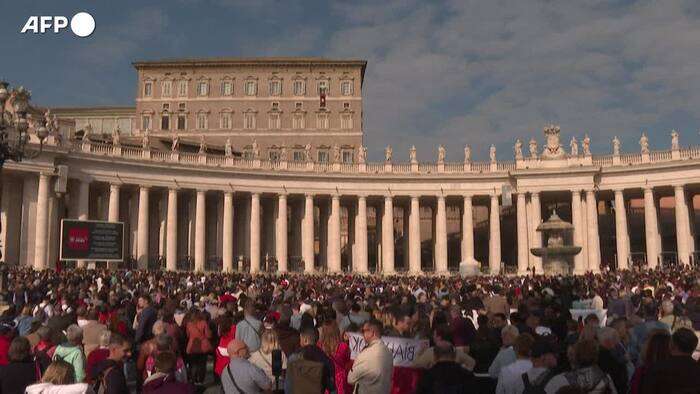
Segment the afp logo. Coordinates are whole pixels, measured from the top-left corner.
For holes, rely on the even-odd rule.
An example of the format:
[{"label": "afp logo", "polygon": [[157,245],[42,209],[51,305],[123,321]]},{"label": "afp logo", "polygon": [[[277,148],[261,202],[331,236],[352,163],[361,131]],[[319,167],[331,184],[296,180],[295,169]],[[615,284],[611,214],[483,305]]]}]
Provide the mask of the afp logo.
[{"label": "afp logo", "polygon": [[[63,16],[30,16],[24,25],[20,32],[24,34],[28,33],[37,34],[43,34],[47,32],[59,33],[69,26],[69,21],[67,17]],[[88,12],[79,12],[70,19],[70,28],[75,35],[79,37],[88,37],[95,31],[95,20]]]}]

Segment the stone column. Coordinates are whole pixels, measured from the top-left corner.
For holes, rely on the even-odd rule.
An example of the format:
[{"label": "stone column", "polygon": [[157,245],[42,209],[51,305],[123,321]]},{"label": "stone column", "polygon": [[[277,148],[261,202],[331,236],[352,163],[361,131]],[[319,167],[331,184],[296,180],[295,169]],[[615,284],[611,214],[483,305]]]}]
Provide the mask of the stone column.
[{"label": "stone column", "polygon": [[328,245],[327,249],[328,263],[328,271],[332,273],[339,272],[341,271],[341,258],[340,219],[340,195],[331,195],[331,203],[328,230]]},{"label": "stone column", "polygon": [[411,196],[410,204],[409,223],[409,273],[413,274],[417,274],[421,272],[421,244],[420,221],[420,204],[418,196]]},{"label": "stone column", "polygon": [[[542,234],[536,230],[538,226],[542,223],[541,210],[541,206],[540,197],[538,192],[531,193],[532,213],[532,234],[531,247],[536,248],[542,247]],[[533,260],[536,274],[542,274],[543,272],[542,258],[534,256]]]},{"label": "stone column", "polygon": [[310,194],[305,194],[304,215],[302,221],[302,255],[304,262],[304,272],[314,272],[314,259],[315,255],[314,240],[314,197]]},{"label": "stone column", "polygon": [[616,243],[618,267],[619,270],[625,270],[629,268],[630,245],[626,213],[626,209],[623,190],[618,189],[614,191],[615,216],[616,230]]},{"label": "stone column", "polygon": [[233,192],[224,192],[223,223],[223,248],[222,252],[223,268],[223,272],[233,272],[233,243],[234,235],[233,231],[234,221],[234,217]]},{"label": "stone column", "polygon": [[436,226],[436,272],[439,274],[447,273],[448,269],[447,252],[447,231],[446,208],[445,196],[440,195],[437,199]]},{"label": "stone column", "polygon": [[588,269],[595,273],[600,271],[600,245],[598,225],[598,217],[597,202],[594,190],[587,190],[586,193],[587,218],[588,248],[589,261],[588,262]]},{"label": "stone column", "polygon": [[384,205],[384,209],[382,221],[382,270],[384,274],[394,274],[394,243],[393,220],[393,200],[391,196],[385,196]]},{"label": "stone column", "polygon": [[[78,220],[89,220],[89,212],[90,190],[90,182],[86,180],[80,180],[79,187],[78,204],[77,211],[77,216]],[[77,263],[78,268],[84,268],[88,265],[86,260],[82,260]]]},{"label": "stone column", "polygon": [[278,271],[281,272],[287,272],[288,268],[288,241],[287,237],[288,231],[288,216],[287,195],[283,193],[278,195],[278,205],[276,223],[276,243],[275,247]]},{"label": "stone column", "polygon": [[173,271],[177,270],[177,251],[178,245],[177,241],[178,231],[178,190],[174,188],[170,188],[168,192],[167,214],[166,247],[166,266],[168,271]]},{"label": "stone column", "polygon": [[517,234],[518,256],[518,274],[521,275],[527,274],[529,266],[528,231],[527,225],[526,202],[526,198],[525,193],[519,192],[517,195]]},{"label": "stone column", "polygon": [[205,268],[206,258],[206,191],[197,189],[196,194],[195,232],[195,247],[194,266],[195,272],[203,272]]},{"label": "stone column", "polygon": [[148,268],[149,252],[149,208],[150,204],[149,199],[149,193],[150,191],[148,186],[141,186],[139,190],[137,237],[137,264],[140,270]]},{"label": "stone column", "polygon": [[250,226],[250,272],[255,273],[259,272],[261,262],[260,258],[261,244],[261,226],[260,193],[251,193]]},{"label": "stone column", "polygon": [[358,196],[357,210],[357,215],[355,223],[355,243],[356,261],[357,265],[355,268],[356,272],[363,274],[368,272],[368,249],[367,226],[367,213],[366,196]]},{"label": "stone column", "polygon": [[500,274],[501,256],[500,222],[500,212],[498,195],[492,194],[490,198],[490,215],[489,226],[490,230],[489,243],[489,268],[490,274],[495,275]]},{"label": "stone column", "polygon": [[462,227],[461,260],[469,264],[475,264],[474,255],[474,244],[473,223],[472,200],[472,195],[465,195],[463,198]]},{"label": "stone column", "polygon": [[35,239],[34,270],[42,270],[47,268],[47,246],[48,234],[49,212],[49,199],[50,175],[42,173],[39,176],[36,215]]},{"label": "stone column", "polygon": [[678,262],[684,264],[689,264],[690,260],[689,236],[690,232],[689,225],[689,218],[684,188],[681,184],[674,187],[675,203],[675,214],[676,228],[677,248]]},{"label": "stone column", "polygon": [[659,246],[657,243],[658,237],[658,229],[656,208],[654,198],[653,188],[649,186],[645,186],[643,191],[644,195],[645,236],[646,240],[647,264],[649,268],[656,268],[658,264]]},{"label": "stone column", "polygon": [[108,221],[113,222],[119,222],[119,214],[120,206],[119,208],[120,196],[120,185],[116,184],[111,184],[110,187],[109,201],[108,216]]}]

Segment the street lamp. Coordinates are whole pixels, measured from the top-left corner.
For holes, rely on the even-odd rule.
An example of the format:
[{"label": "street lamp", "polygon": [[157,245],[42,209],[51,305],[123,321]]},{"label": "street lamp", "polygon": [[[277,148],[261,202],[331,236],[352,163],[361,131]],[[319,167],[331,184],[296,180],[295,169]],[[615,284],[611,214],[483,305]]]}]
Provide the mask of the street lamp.
[{"label": "street lamp", "polygon": [[[44,140],[48,137],[49,131],[47,127],[50,120],[42,116],[34,125],[35,131],[40,143],[39,148],[30,152],[27,148],[30,139],[28,132],[29,127],[28,114],[31,92],[22,87],[9,90],[9,83],[0,78],[0,174],[7,160],[18,162],[23,160],[36,158],[43,150]],[[0,264],[0,292],[4,292],[6,288],[6,269],[5,264]],[[11,106],[11,111],[5,110],[9,99]],[[3,225],[0,221],[0,231]],[[2,255],[0,250],[0,259]]]}]

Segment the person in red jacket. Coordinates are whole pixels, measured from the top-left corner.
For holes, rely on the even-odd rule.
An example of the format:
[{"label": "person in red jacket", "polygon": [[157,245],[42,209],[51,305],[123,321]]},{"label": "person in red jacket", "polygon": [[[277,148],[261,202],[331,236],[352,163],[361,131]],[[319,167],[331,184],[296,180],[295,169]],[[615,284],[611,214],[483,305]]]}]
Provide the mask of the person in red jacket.
[{"label": "person in red jacket", "polygon": [[220,378],[222,372],[228,364],[230,359],[226,349],[230,341],[235,338],[236,326],[230,317],[224,316],[219,319],[218,326],[219,335],[220,339],[217,347],[215,350],[215,358],[214,371],[217,377]]}]

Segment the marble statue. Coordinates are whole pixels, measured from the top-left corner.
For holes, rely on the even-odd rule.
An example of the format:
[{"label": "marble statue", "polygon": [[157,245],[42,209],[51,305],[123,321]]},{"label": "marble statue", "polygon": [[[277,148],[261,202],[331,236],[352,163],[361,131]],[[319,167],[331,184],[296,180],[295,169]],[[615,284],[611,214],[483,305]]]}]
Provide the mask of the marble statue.
[{"label": "marble statue", "polygon": [[361,164],[365,164],[366,162],[367,148],[364,146],[360,146],[358,154],[358,162]]},{"label": "marble statue", "polygon": [[464,161],[465,163],[469,163],[471,160],[471,148],[467,143],[464,148]]},{"label": "marble statue", "polygon": [[496,149],[495,145],[492,144],[490,147],[489,151],[489,155],[491,163],[495,163],[496,161]]},{"label": "marble statue", "polygon": [[589,156],[591,155],[590,146],[590,139],[587,133],[584,135],[583,144],[583,153],[585,156]]},{"label": "marble statue", "polygon": [[530,157],[533,159],[537,159],[538,155],[537,151],[538,149],[537,145],[537,141],[536,141],[533,136],[529,142],[529,147]]},{"label": "marble statue", "polygon": [[517,138],[514,147],[515,159],[517,160],[521,160],[523,159],[522,146],[523,145],[521,140]]},{"label": "marble statue", "polygon": [[616,136],[615,135],[612,141],[613,149],[613,154],[617,156],[618,154],[619,156],[620,152],[621,143],[618,137]]},{"label": "marble statue", "polygon": [[[88,123],[83,130],[84,131],[83,138],[84,139],[90,135],[91,134],[92,134],[93,129],[90,123]],[[145,134],[148,132],[147,130],[143,133]]]},{"label": "marble statue", "polygon": [[256,139],[254,140],[252,144],[253,157],[255,160],[259,160],[260,158],[260,149]]},{"label": "marble statue", "polygon": [[639,141],[640,146],[642,155],[643,154],[648,154],[649,152],[649,145],[648,138],[645,133],[642,133],[642,135]]},{"label": "marble statue", "polygon": [[142,139],[142,148],[145,150],[149,150],[150,148],[150,133],[147,129],[146,131],[144,131]]},{"label": "marble statue", "polygon": [[333,162],[336,163],[340,163],[341,161],[341,152],[340,148],[336,143],[333,147]]},{"label": "marble statue", "polygon": [[677,131],[676,130],[672,130],[671,135],[671,149],[674,150],[678,150],[680,149],[679,142],[679,135]]},{"label": "marble statue", "polygon": [[306,144],[304,149],[306,162],[312,162],[311,150],[311,146],[310,144]]},{"label": "marble statue", "polygon": [[575,137],[572,137],[571,141],[570,142],[570,152],[571,156],[578,156],[578,142]]},{"label": "marble statue", "polygon": [[410,148],[409,153],[409,155],[410,163],[415,164],[413,163],[417,163],[417,153],[416,148],[414,145]]},{"label": "marble statue", "polygon": [[227,138],[225,145],[225,153],[226,157],[230,157],[233,155],[231,142],[230,138]]},{"label": "marble statue", "polygon": [[390,145],[385,148],[385,160],[387,163],[392,161],[393,151]]},{"label": "marble statue", "polygon": [[441,164],[445,162],[446,152],[446,151],[443,145],[440,145],[438,148],[438,163],[442,163]]},{"label": "marble statue", "polygon": [[282,162],[286,162],[287,160],[287,149],[286,147],[282,147],[280,154],[280,161]]},{"label": "marble statue", "polygon": [[177,152],[179,149],[179,135],[175,134],[175,135],[172,141],[171,147],[171,151],[173,152]]},{"label": "marble statue", "polygon": [[121,143],[120,136],[121,132],[119,128],[118,127],[114,129],[112,133],[112,143],[114,147],[121,147]]},{"label": "marble statue", "polygon": [[562,146],[560,142],[560,127],[558,126],[551,125],[544,128],[543,131],[545,135],[546,139],[546,144],[542,153],[542,157],[545,159],[563,159],[566,155]]},{"label": "marble statue", "polygon": [[207,147],[205,137],[203,134],[200,139],[200,143],[199,152],[201,154],[205,154],[206,152]]}]

